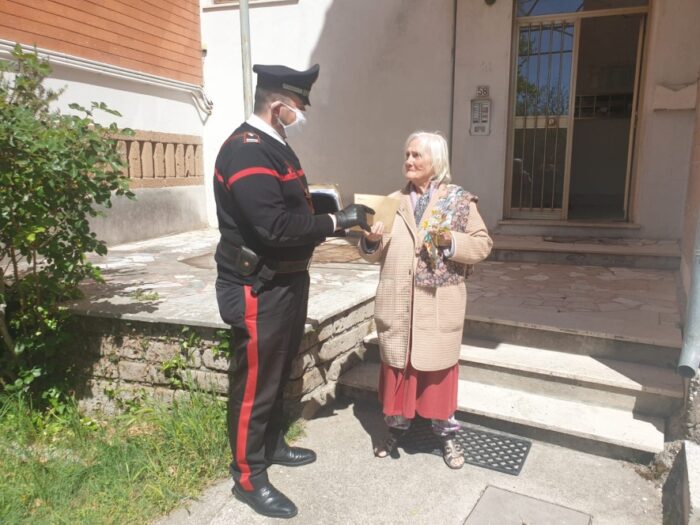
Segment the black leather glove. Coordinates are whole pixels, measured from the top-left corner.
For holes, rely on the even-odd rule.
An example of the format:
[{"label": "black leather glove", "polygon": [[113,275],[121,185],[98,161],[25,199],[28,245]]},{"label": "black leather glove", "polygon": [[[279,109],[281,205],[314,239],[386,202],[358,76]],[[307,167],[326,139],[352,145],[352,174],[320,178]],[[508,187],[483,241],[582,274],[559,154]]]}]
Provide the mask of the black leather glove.
[{"label": "black leather glove", "polygon": [[375,215],[375,211],[373,209],[361,204],[352,204],[335,213],[337,227],[341,229],[345,229],[360,225],[365,231],[370,231],[370,227],[367,222],[367,214]]}]

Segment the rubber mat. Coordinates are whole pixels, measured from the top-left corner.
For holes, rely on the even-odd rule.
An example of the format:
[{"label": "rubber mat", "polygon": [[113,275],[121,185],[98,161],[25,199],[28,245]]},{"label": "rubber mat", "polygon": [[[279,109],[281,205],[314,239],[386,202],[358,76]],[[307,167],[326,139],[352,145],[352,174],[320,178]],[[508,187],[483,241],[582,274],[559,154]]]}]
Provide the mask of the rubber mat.
[{"label": "rubber mat", "polygon": [[[469,464],[517,476],[521,471],[531,447],[530,441],[503,434],[485,431],[462,424],[462,428],[456,433],[456,440],[463,446],[465,462]],[[431,453],[442,457],[441,444],[440,439],[432,431],[429,421],[417,417],[411,427],[399,440],[398,445],[408,453]]]}]

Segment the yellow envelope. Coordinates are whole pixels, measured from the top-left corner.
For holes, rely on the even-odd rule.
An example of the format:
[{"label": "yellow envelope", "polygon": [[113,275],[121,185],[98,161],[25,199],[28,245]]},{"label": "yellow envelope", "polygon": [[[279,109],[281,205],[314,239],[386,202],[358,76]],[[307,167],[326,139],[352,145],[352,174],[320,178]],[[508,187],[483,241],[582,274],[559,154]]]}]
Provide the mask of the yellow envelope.
[{"label": "yellow envelope", "polygon": [[400,204],[400,200],[395,198],[381,195],[361,194],[354,194],[354,200],[355,204],[362,204],[374,209],[375,215],[368,215],[368,222],[370,225],[380,221],[384,223],[384,232],[387,234],[391,232],[396,213]]}]

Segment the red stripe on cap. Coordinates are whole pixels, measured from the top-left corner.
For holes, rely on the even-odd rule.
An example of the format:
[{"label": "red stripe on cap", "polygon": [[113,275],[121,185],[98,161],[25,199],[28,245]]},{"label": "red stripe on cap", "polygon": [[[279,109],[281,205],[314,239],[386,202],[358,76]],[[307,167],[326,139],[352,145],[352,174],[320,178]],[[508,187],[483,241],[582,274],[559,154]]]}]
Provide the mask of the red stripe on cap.
[{"label": "red stripe on cap", "polygon": [[215,177],[217,180],[218,181],[223,184],[224,183],[224,179],[223,177],[218,170],[219,169],[215,169]]},{"label": "red stripe on cap", "polygon": [[248,365],[248,372],[238,425],[236,449],[236,460],[241,472],[240,483],[244,490],[253,491],[253,486],[250,480],[250,467],[247,461],[246,450],[251,416],[256,394],[258,367],[258,346],[257,323],[258,303],[257,298],[251,295],[251,286],[244,286],[245,302],[245,322],[249,335],[249,340],[246,348]]},{"label": "red stripe on cap", "polygon": [[233,183],[243,178],[253,175],[266,175],[273,176],[279,179],[280,181],[285,182],[303,177],[305,175],[303,169],[296,171],[290,169],[286,174],[281,174],[275,170],[263,167],[251,167],[237,172],[230,176],[226,184],[227,188],[230,188]]}]

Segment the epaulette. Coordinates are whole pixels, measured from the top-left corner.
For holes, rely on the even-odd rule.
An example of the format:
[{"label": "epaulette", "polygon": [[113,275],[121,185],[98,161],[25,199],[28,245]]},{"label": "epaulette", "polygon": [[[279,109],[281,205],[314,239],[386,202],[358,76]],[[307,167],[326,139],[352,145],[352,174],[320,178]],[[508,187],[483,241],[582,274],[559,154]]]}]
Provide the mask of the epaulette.
[{"label": "epaulette", "polygon": [[258,134],[251,132],[245,132],[243,133],[243,137],[242,139],[244,144],[255,143],[260,143],[261,141],[260,137]]},{"label": "epaulette", "polygon": [[225,143],[232,142],[230,141],[240,140],[244,144],[257,144],[261,143],[261,139],[259,135],[255,133],[246,131],[246,132],[239,133],[231,136],[227,139]]}]

